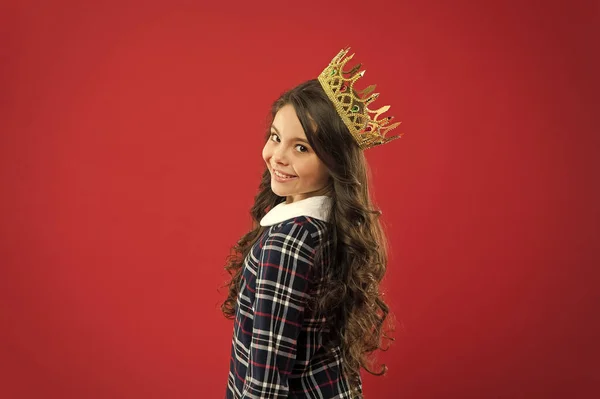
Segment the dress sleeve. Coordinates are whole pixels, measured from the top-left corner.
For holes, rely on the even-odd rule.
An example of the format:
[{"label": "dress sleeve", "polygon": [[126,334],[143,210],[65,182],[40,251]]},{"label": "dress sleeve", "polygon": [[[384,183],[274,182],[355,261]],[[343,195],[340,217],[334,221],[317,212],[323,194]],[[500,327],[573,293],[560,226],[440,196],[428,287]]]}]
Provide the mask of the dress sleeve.
[{"label": "dress sleeve", "polygon": [[304,311],[313,272],[312,268],[314,257],[314,241],[306,227],[296,223],[288,223],[267,238],[262,249],[257,270],[254,315],[252,334],[247,371],[242,398],[288,398],[288,379],[296,359],[298,338],[304,317]]}]

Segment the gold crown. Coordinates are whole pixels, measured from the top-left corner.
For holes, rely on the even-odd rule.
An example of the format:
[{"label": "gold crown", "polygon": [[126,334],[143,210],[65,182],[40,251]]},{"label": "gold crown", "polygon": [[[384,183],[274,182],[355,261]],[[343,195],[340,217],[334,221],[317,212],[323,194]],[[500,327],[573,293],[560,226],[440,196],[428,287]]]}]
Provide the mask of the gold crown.
[{"label": "gold crown", "polygon": [[400,122],[389,125],[393,117],[389,116],[380,120],[376,119],[389,109],[389,105],[371,111],[367,106],[378,97],[379,93],[371,94],[377,85],[372,85],[360,91],[355,91],[353,87],[356,81],[365,74],[365,70],[358,72],[362,64],[358,64],[349,71],[344,71],[345,64],[355,55],[346,56],[350,48],[349,47],[340,51],[318,77],[319,82],[334,105],[339,115],[362,150],[387,143],[401,137],[403,133],[390,137],[385,137],[388,132],[400,125]]}]

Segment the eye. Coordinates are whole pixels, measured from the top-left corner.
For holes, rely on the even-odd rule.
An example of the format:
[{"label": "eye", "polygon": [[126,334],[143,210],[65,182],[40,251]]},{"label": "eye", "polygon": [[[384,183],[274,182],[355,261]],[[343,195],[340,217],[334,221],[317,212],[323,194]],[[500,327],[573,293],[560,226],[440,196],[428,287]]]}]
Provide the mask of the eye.
[{"label": "eye", "polygon": [[302,145],[298,144],[297,146],[296,144],[296,148],[301,148],[297,151],[302,152],[308,152],[308,148]]},{"label": "eye", "polygon": [[[279,138],[277,134],[272,132],[271,135],[271,140],[278,142],[279,142]],[[277,138],[276,140],[273,138]]]}]

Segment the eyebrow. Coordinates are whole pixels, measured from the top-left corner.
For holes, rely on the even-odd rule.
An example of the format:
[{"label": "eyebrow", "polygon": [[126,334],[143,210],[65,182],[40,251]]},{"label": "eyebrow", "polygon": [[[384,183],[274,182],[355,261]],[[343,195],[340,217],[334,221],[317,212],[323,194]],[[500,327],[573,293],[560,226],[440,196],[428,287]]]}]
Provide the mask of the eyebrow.
[{"label": "eyebrow", "polygon": [[[310,143],[305,139],[298,137],[296,137],[291,139],[292,140],[294,140],[302,142],[307,144],[310,145]],[[281,135],[281,134],[277,128],[273,125],[271,125],[271,128],[274,129],[277,134]]]}]

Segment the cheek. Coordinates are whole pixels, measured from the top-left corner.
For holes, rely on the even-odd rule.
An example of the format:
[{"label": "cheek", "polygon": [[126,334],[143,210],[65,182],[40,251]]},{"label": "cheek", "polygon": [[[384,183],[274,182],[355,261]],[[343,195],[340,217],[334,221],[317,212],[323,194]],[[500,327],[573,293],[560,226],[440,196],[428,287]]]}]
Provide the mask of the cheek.
[{"label": "cheek", "polygon": [[318,180],[320,184],[321,185],[326,184],[329,178],[329,174],[328,170],[324,164],[321,164],[319,168],[318,177],[319,175]]},{"label": "cheek", "polygon": [[296,169],[296,171],[300,176],[305,177],[307,181],[310,181],[310,183],[319,185],[327,181],[328,174],[327,169],[324,164],[319,161],[311,160],[311,162],[303,163],[299,165]]},{"label": "cheek", "polygon": [[262,154],[262,156],[265,162],[268,162],[271,156],[271,151],[270,151],[268,143],[263,147]]},{"label": "cheek", "polygon": [[327,168],[324,163],[320,160],[318,159],[317,158],[312,166],[313,170],[313,177],[315,184],[320,185],[322,185],[328,181],[329,173]]}]

